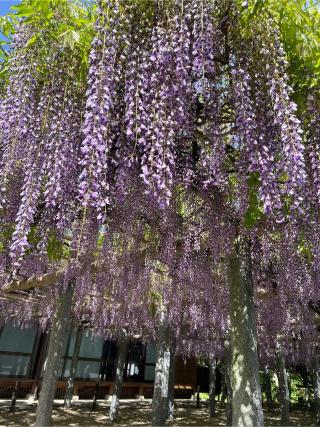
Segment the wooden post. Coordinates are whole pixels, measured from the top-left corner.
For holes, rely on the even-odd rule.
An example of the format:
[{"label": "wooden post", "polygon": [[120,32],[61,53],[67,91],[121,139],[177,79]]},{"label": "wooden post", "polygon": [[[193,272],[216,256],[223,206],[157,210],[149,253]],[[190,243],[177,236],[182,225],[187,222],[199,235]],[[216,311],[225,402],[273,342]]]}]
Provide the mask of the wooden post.
[{"label": "wooden post", "polygon": [[99,383],[98,381],[95,385],[95,387],[94,391],[92,404],[91,409],[92,411],[96,411],[97,409],[97,396],[99,388]]},{"label": "wooden post", "polygon": [[83,331],[81,326],[80,325],[77,329],[75,343],[74,348],[71,365],[70,369],[70,373],[64,399],[64,408],[70,408],[74,389],[74,386],[78,361],[80,350],[82,338],[82,333]]},{"label": "wooden post", "polygon": [[196,408],[199,409],[200,407],[200,386],[197,387],[196,402]]},{"label": "wooden post", "polygon": [[39,349],[35,364],[34,372],[35,384],[34,382],[32,391],[34,400],[39,400],[40,381],[42,370],[47,353],[49,338],[50,333],[48,332],[44,332],[41,336],[40,342],[39,345]]},{"label": "wooden post", "polygon": [[173,420],[174,418],[174,396],[175,376],[175,372],[176,350],[176,340],[174,336],[171,337],[170,354],[169,379],[168,384],[168,412],[167,416],[168,420]]},{"label": "wooden post", "polygon": [[271,385],[271,378],[270,371],[268,366],[265,366],[264,374],[265,382],[266,397],[267,403],[268,412],[272,412],[273,410],[272,390]]},{"label": "wooden post", "polygon": [[223,364],[223,365],[221,369],[221,392],[220,401],[222,406],[224,406],[227,393],[226,386],[226,381],[225,374],[226,364],[225,359],[224,357]]},{"label": "wooden post", "polygon": [[232,426],[232,396],[231,371],[231,361],[232,357],[230,344],[228,340],[225,340],[224,347],[224,377],[226,393],[227,398],[226,413],[227,418],[226,423],[227,426]]},{"label": "wooden post", "polygon": [[314,410],[316,417],[316,425],[320,427],[320,379],[319,362],[319,358],[318,354],[315,354],[313,358],[313,375],[314,395]]},{"label": "wooden post", "polygon": [[279,394],[281,410],[281,425],[286,426],[290,424],[290,401],[289,397],[288,378],[286,369],[285,365],[285,361],[283,353],[279,348],[277,356],[277,373],[279,384]]},{"label": "wooden post", "polygon": [[[307,366],[303,366],[301,371],[300,372],[301,375],[303,380],[303,384],[305,391],[305,405],[304,407],[305,411],[309,411],[310,409],[310,390],[309,383],[308,370]],[[290,387],[290,378],[288,375],[289,398],[290,404],[291,402],[290,394],[291,396]]]},{"label": "wooden post", "polygon": [[9,409],[9,413],[14,413],[15,411],[15,407],[16,403],[17,395],[19,388],[20,382],[18,381],[16,381],[15,386],[13,390],[11,401],[11,404]]},{"label": "wooden post", "polygon": [[60,297],[54,317],[50,337],[45,370],[36,415],[36,427],[51,426],[51,418],[56,387],[56,382],[60,373],[61,359],[65,350],[65,346],[70,329],[71,311],[73,288],[73,284],[69,283],[65,292]]},{"label": "wooden post", "polygon": [[119,404],[120,396],[122,388],[123,381],[123,377],[126,361],[128,349],[128,336],[126,330],[122,330],[119,337],[118,344],[118,354],[117,363],[116,376],[113,390],[112,399],[109,412],[109,418],[111,422],[115,422],[117,420],[119,409]]},{"label": "wooden post", "polygon": [[232,359],[231,378],[233,395],[232,398],[232,422],[233,426],[242,427],[258,427],[263,426],[263,419],[261,389],[259,381],[259,372],[257,348],[257,333],[255,309],[253,294],[252,269],[250,247],[250,242],[246,239],[238,238],[236,243],[234,252],[229,259],[230,310],[231,330],[231,339]]},{"label": "wooden post", "polygon": [[215,402],[216,392],[216,358],[211,356],[208,358],[209,372],[209,417],[214,417],[216,408]]},{"label": "wooden post", "polygon": [[40,327],[38,326],[34,340],[32,352],[30,359],[28,371],[28,377],[30,378],[34,378],[36,369],[36,365],[39,353],[41,341],[42,333]]},{"label": "wooden post", "polygon": [[140,399],[144,398],[144,394],[143,392],[144,388],[143,385],[139,385],[139,389],[138,396]]},{"label": "wooden post", "polygon": [[163,308],[160,314],[157,347],[157,359],[155,371],[154,390],[152,405],[152,426],[164,426],[166,421],[168,410],[168,387],[169,377],[170,355],[170,333],[166,318],[166,314]]}]

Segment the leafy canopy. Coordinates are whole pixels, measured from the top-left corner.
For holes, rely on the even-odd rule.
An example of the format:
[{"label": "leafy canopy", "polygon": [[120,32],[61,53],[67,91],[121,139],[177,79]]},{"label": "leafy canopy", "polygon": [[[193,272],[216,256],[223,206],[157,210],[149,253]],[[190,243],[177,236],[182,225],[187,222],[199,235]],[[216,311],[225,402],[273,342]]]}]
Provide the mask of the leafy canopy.
[{"label": "leafy canopy", "polygon": [[[82,81],[86,78],[87,67],[90,48],[94,34],[94,23],[96,19],[95,12],[96,8],[94,2],[85,2],[77,0],[22,0],[21,4],[11,7],[12,12],[0,20],[0,30],[8,39],[2,43],[10,46],[13,40],[12,37],[21,20],[28,25],[32,30],[32,36],[26,44],[26,49],[36,49],[39,66],[43,68],[41,71],[45,72],[48,64],[48,58],[54,51],[59,52],[63,51],[72,58],[77,65],[75,69],[77,72],[76,78]],[[6,60],[8,55],[8,49],[3,51],[2,59]]]}]

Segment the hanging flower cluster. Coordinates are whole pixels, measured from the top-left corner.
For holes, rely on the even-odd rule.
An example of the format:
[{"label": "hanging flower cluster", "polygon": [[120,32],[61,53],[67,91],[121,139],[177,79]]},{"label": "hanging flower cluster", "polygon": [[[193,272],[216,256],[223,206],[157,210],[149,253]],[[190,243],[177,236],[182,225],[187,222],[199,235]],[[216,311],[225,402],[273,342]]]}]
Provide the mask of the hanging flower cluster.
[{"label": "hanging flower cluster", "polygon": [[[197,349],[209,348],[221,353],[229,331],[228,280],[226,261],[233,249],[236,236],[240,233],[254,242],[254,285],[260,330],[266,358],[276,335],[295,332],[305,322],[305,333],[313,339],[314,325],[306,302],[318,298],[314,277],[318,269],[320,246],[306,220],[311,218],[315,227],[318,223],[312,208],[319,203],[319,136],[314,103],[310,103],[309,131],[303,135],[303,125],[292,97],[284,51],[273,23],[265,17],[252,35],[241,31],[237,7],[224,1],[198,0],[149,1],[100,0],[85,83],[74,78],[81,62],[75,53],[62,46],[49,51],[44,70],[40,70],[34,46],[32,56],[26,46],[33,32],[23,21],[17,33],[9,66],[11,72],[5,95],[0,105],[0,196],[1,284],[18,275],[26,276],[56,268],[65,268],[63,287],[70,278],[75,281],[74,316],[79,320],[90,317],[92,330],[102,335],[126,328],[131,333],[154,338],[160,311],[165,307],[169,324],[178,337],[181,351],[191,353],[190,342],[198,343]],[[27,318],[31,318],[31,311],[49,320],[59,290],[51,291],[52,304],[44,309],[36,298],[31,298]],[[262,299],[265,294],[276,295],[279,315],[264,323],[262,319],[270,309],[272,298]],[[291,323],[294,311],[299,313],[297,324]]]},{"label": "hanging flower cluster", "polygon": [[[250,60],[245,59],[244,43],[226,22],[232,13],[226,6],[200,0],[173,2],[169,5],[143,5],[112,0],[100,2],[97,13],[96,34],[92,44],[86,92],[74,86],[66,53],[56,53],[50,60],[51,65],[45,81],[36,75],[37,67],[32,58],[26,58],[26,49],[17,42],[12,60],[20,73],[13,72],[13,76],[23,82],[17,93],[15,82],[9,83],[7,95],[2,104],[1,150],[2,154],[2,199],[17,200],[16,223],[10,251],[13,262],[19,261],[30,247],[29,236],[33,226],[40,227],[43,240],[50,230],[59,233],[65,227],[74,228],[73,235],[81,248],[83,231],[94,215],[100,225],[106,223],[109,210],[126,203],[135,181],[140,188],[136,201],[137,205],[146,197],[156,209],[164,210],[169,206],[176,185],[208,191],[216,189],[226,194],[230,191],[230,176],[234,176],[240,191],[232,208],[244,212],[248,207],[250,189],[246,183],[251,173],[257,173],[259,182],[258,192],[265,212],[271,214],[281,211],[283,219],[287,210],[302,212],[303,191],[307,180],[300,122],[296,115],[296,107],[290,99],[290,89],[285,71],[284,53],[272,27],[268,25],[269,32],[275,42],[271,49],[248,43]],[[22,25],[22,45],[29,35]],[[20,171],[12,177],[8,172],[16,168]],[[260,39],[265,40],[265,31],[261,30]],[[260,78],[262,85],[254,84]],[[11,196],[20,192],[20,198]]]}]

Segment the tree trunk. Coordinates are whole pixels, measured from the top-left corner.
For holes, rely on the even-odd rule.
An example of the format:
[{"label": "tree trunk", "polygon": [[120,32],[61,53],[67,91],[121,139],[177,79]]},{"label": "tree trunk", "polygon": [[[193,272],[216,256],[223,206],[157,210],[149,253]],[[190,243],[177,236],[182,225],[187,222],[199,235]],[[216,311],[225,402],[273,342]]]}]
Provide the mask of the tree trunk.
[{"label": "tree trunk", "polygon": [[265,372],[264,370],[265,378],[265,388],[267,404],[268,412],[272,412],[273,410],[272,390],[271,385],[271,378],[270,371],[268,366],[265,366]]},{"label": "tree trunk", "polygon": [[250,242],[243,240],[236,245],[236,253],[229,260],[230,302],[231,336],[232,358],[231,380],[233,393],[232,400],[232,421],[234,426],[258,427],[263,425],[263,418],[261,390],[259,380],[259,371],[257,351],[257,334],[255,308],[253,296],[252,269],[250,251]]},{"label": "tree trunk", "polygon": [[319,360],[319,356],[315,355],[313,359],[313,374],[314,394],[314,409],[316,417],[316,425],[320,427],[320,379]]},{"label": "tree trunk", "polygon": [[170,334],[166,319],[165,311],[162,311],[160,317],[157,347],[157,360],[155,370],[154,390],[152,406],[152,426],[163,426],[166,420],[168,411],[168,389],[169,377],[170,355]]},{"label": "tree trunk", "polygon": [[277,353],[277,373],[279,385],[279,396],[281,412],[281,425],[288,426],[290,421],[289,418],[290,418],[289,414],[290,402],[289,396],[288,379],[287,372],[285,366],[285,361],[284,356],[281,350]]},{"label": "tree trunk", "polygon": [[227,395],[226,385],[225,370],[226,369],[225,365],[225,361],[223,362],[223,366],[221,369],[221,395],[220,399],[221,405],[223,405],[224,407],[226,397]]},{"label": "tree trunk", "polygon": [[126,360],[128,348],[128,340],[127,331],[123,330],[120,335],[118,342],[118,354],[117,363],[116,376],[113,391],[112,399],[109,412],[109,417],[110,421],[114,422],[117,420],[119,409],[119,402],[123,381],[123,377]]},{"label": "tree trunk", "polygon": [[175,337],[171,337],[170,354],[170,362],[169,371],[168,392],[168,412],[167,417],[170,421],[174,419],[174,397],[175,375],[175,370],[176,348],[176,342]]},{"label": "tree trunk", "polygon": [[225,368],[224,364],[225,364],[223,357],[221,361],[220,374],[220,380],[221,384],[220,395],[218,396],[218,400],[219,400],[221,405],[223,406],[225,401],[226,392],[225,381]]},{"label": "tree trunk", "polygon": [[227,417],[226,424],[228,426],[232,426],[232,396],[231,371],[231,359],[232,357],[230,345],[228,341],[225,342],[224,355],[224,385],[226,392],[227,399],[226,414],[226,419]]},{"label": "tree trunk", "polygon": [[64,408],[70,408],[73,394],[75,380],[78,361],[80,351],[82,336],[82,332],[83,332],[81,327],[78,327],[77,329],[72,360],[70,370],[70,374],[65,394],[64,404]]},{"label": "tree trunk", "polygon": [[36,415],[36,427],[51,426],[51,419],[54,397],[56,389],[56,384],[61,368],[61,359],[64,353],[68,335],[70,330],[72,298],[73,292],[73,284],[69,283],[66,290],[59,300],[53,321],[49,342],[46,364]]},{"label": "tree trunk", "polygon": [[[304,407],[305,411],[308,411],[310,408],[310,391],[309,382],[308,369],[306,365],[305,365],[301,367],[300,374],[302,378],[303,382],[303,386],[305,390],[305,403]],[[289,398],[289,402],[291,402],[291,397],[290,382],[288,377]]]},{"label": "tree trunk", "polygon": [[209,369],[209,415],[210,417],[214,417],[216,408],[215,402],[216,388],[216,358],[211,356],[208,361]]}]

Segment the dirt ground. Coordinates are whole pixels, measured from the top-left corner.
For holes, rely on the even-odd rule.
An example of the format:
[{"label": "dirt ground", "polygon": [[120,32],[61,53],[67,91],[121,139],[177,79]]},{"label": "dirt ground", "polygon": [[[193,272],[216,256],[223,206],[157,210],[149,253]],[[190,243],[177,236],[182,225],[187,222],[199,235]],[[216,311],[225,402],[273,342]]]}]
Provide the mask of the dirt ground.
[{"label": "dirt ground", "polygon": [[[55,404],[53,415],[53,426],[102,426],[111,425],[107,418],[107,414],[108,404],[103,401],[98,401],[98,407],[96,411],[91,411],[91,402],[86,401],[76,402],[71,409],[65,410],[62,408],[61,403]],[[217,415],[213,418],[208,417],[206,403],[202,402],[201,407],[197,409],[194,401],[186,400],[178,400],[176,403],[175,420],[167,423],[170,426],[225,426],[225,409],[217,402]],[[118,422],[113,425],[121,426],[149,426],[151,418],[151,400],[137,401],[120,400],[120,412]],[[8,413],[9,405],[9,401],[0,401],[0,426],[33,426],[35,421],[36,403],[28,403],[25,401],[17,401],[16,413],[12,414]],[[291,413],[291,422],[290,426],[316,426],[315,421],[310,412],[295,411]],[[280,416],[279,411],[271,414],[265,413],[265,426],[280,426]]]}]

